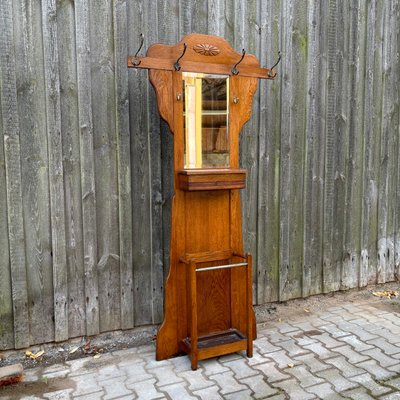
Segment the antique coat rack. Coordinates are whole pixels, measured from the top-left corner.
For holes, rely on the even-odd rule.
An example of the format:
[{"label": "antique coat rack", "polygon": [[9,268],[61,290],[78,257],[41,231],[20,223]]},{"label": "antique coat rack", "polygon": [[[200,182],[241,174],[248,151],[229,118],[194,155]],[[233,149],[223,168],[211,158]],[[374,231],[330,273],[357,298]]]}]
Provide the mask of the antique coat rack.
[{"label": "antique coat rack", "polygon": [[138,56],[142,43],[136,54],[128,57],[128,67],[149,69],[149,80],[155,88],[160,115],[168,124],[174,136],[174,197],[172,202],[170,269],[165,286],[164,321],[158,332],[156,355],[157,360],[167,359],[183,352],[191,356],[192,369],[196,369],[199,360],[243,350],[251,357],[256,334],[254,313],[252,305],[252,255],[243,254],[240,195],[239,190],[245,187],[246,171],[239,168],[239,134],[242,127],[251,117],[252,99],[257,87],[258,78],[273,79],[276,75],[274,69],[261,68],[255,56],[236,52],[223,38],[198,34],[186,35],[176,46],[154,44],[148,49],[146,57]]}]

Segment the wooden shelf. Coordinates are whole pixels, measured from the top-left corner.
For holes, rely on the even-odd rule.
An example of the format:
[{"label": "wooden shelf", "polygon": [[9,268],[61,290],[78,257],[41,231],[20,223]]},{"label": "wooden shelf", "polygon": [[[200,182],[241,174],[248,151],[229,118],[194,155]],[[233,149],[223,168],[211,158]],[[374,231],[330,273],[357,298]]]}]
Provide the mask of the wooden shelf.
[{"label": "wooden shelf", "polygon": [[246,170],[240,169],[187,169],[178,172],[179,188],[185,191],[223,190],[234,189],[243,189],[246,185]]},{"label": "wooden shelf", "polygon": [[[197,348],[198,360],[201,360],[231,353],[247,349],[247,338],[239,331],[235,329],[229,329],[229,330],[198,337]],[[188,354],[192,353],[191,338],[185,338],[181,343],[181,350]]]}]

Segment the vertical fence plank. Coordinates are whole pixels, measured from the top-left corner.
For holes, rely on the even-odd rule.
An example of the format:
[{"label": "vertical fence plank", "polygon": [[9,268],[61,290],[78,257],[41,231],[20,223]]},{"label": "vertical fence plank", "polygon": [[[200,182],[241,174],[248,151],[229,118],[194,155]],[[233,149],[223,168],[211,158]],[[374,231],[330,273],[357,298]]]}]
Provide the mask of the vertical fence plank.
[{"label": "vertical fence plank", "polygon": [[377,210],[378,204],[378,179],[379,167],[377,168],[378,157],[379,153],[378,141],[381,136],[375,133],[380,132],[380,116],[377,107],[379,108],[378,102],[381,102],[379,81],[380,63],[376,43],[377,35],[380,35],[376,31],[380,24],[379,17],[380,6],[376,3],[372,2],[368,3],[367,16],[367,22],[368,26],[367,33],[366,66],[365,93],[364,130],[363,195],[363,225],[362,248],[365,254],[367,254],[366,279],[367,283],[376,283],[378,266],[377,242],[378,216]]},{"label": "vertical fence plank", "polygon": [[394,280],[394,219],[393,212],[394,206],[393,202],[394,194],[392,191],[394,187],[393,175],[395,177],[396,153],[395,155],[397,130],[399,121],[398,104],[398,69],[396,63],[397,58],[392,56],[396,53],[397,41],[395,36],[396,28],[396,22],[397,13],[394,2],[391,1],[386,3],[383,12],[382,21],[383,25],[382,46],[383,44],[382,65],[383,72],[382,81],[382,90],[383,94],[381,135],[380,152],[380,177],[378,217],[378,245],[380,257],[379,262],[383,256],[385,269],[381,275],[381,280],[385,282]]},{"label": "vertical fence plank", "polygon": [[[258,187],[257,262],[256,266],[257,278],[257,303],[261,304],[279,299],[279,234],[280,230],[279,221],[279,182],[280,176],[279,172],[280,128],[280,97],[281,65],[277,66],[278,76],[274,81],[260,81],[259,86],[260,97],[258,169]],[[280,48],[280,35],[281,31],[280,20],[280,0],[274,0],[265,7],[262,1],[259,3],[261,36],[260,41],[260,63],[269,67],[273,66]]]},{"label": "vertical fence plank", "polygon": [[[13,331],[13,313],[12,290],[11,282],[10,259],[8,232],[7,209],[7,190],[4,145],[4,138],[5,134],[3,124],[2,112],[0,112],[0,136],[1,140],[0,147],[0,249],[2,249],[2,257],[0,257],[0,350],[12,348],[14,344]],[[1,69],[5,64],[0,59],[0,90],[3,82]],[[7,55],[4,51],[6,44],[0,41],[0,48],[3,56]],[[0,110],[3,110],[2,103],[2,94],[0,91]],[[3,27],[5,25],[4,20],[0,18]],[[5,36],[3,40],[9,39]],[[3,11],[0,6],[1,13]]]},{"label": "vertical fence plank", "polygon": [[29,311],[30,333],[31,344],[47,342],[54,340],[54,321],[53,282],[50,215],[48,148],[47,142],[46,105],[44,71],[41,3],[33,0],[25,1],[19,0],[14,3],[14,20],[19,22],[14,24],[16,54],[16,67],[18,106],[20,129],[20,153],[22,180],[22,196],[24,211],[24,222],[27,263],[28,307]]},{"label": "vertical fence plank", "polygon": [[[147,111],[149,102],[148,93],[148,80],[146,71],[131,69],[129,73],[129,92],[131,143],[132,189],[132,228],[133,246],[132,251],[133,259],[134,305],[135,325],[147,324],[152,322],[152,293],[151,276],[152,254],[151,235],[152,217],[151,202],[150,137],[148,116]],[[129,54],[134,54],[139,46],[139,31],[144,33],[147,47],[151,43],[148,38],[147,32],[153,28],[150,24],[147,13],[147,2],[138,1],[129,6],[128,20],[132,22],[129,34]],[[140,27],[140,29],[132,29],[132,27]]]},{"label": "vertical fence plank", "polygon": [[51,225],[53,273],[55,341],[68,340],[68,300],[66,254],[65,219],[63,175],[62,154],[61,125],[60,92],[57,25],[55,17],[57,13],[56,5],[54,0],[42,1],[43,44],[44,48],[44,63],[46,94],[47,137],[48,145],[49,169],[50,208],[51,212]]},{"label": "vertical fence plank", "polygon": [[9,262],[12,287],[13,330],[8,334],[13,336],[13,346],[18,349],[29,346],[29,330],[28,301],[26,275],[26,260],[23,217],[20,159],[20,146],[19,141],[20,130],[17,100],[16,73],[16,62],[14,52],[12,1],[1,1],[0,6],[0,24],[2,28],[2,37],[0,41],[0,89],[2,112],[4,153],[6,186],[7,186],[7,213],[9,248]]},{"label": "vertical fence plank", "polygon": [[57,5],[57,22],[59,69],[61,122],[65,203],[65,224],[68,294],[68,330],[70,338],[86,334],[85,305],[85,280],[82,220],[82,206],[80,160],[79,115],[77,85],[77,62],[75,40],[75,20],[73,3],[60,1]]},{"label": "vertical fence plank", "polygon": [[[166,122],[162,120],[160,122],[161,148],[161,168],[162,190],[162,227],[163,249],[163,271],[165,280],[169,270],[170,244],[170,234],[171,210],[172,198],[174,194],[173,169],[173,137]],[[167,3],[163,0],[159,0],[157,9],[158,19],[158,32],[159,40],[170,44],[175,43],[181,39],[180,30],[179,26],[182,22],[183,17],[179,5],[179,0],[174,0]],[[175,22],[178,20],[181,21],[179,25]]]},{"label": "vertical fence plank", "polygon": [[[307,5],[285,0],[282,16],[284,20],[283,31],[286,37],[283,45],[284,63],[282,95],[281,131],[282,138],[281,145],[281,246],[280,261],[281,265],[280,284],[280,300],[301,296],[301,291],[303,256],[303,169],[306,114],[306,79],[303,69],[298,68],[298,65],[307,65]],[[290,83],[296,81],[296,86]]]},{"label": "vertical fence plank", "polygon": [[95,170],[93,140],[92,103],[90,57],[89,4],[88,0],[83,0],[75,3],[75,20],[78,94],[80,146],[81,183],[82,193],[83,238],[85,278],[86,334],[91,335],[99,333],[99,311],[97,257],[96,193],[95,188]]},{"label": "vertical fence plank", "polygon": [[98,279],[102,289],[98,291],[99,301],[100,331],[108,331],[121,325],[120,286],[118,200],[117,153],[117,141],[115,119],[115,95],[113,17],[112,1],[103,0],[89,3],[90,38],[91,91],[92,99],[93,135],[96,199],[96,207]]},{"label": "vertical fence plank", "polygon": [[133,300],[133,279],[132,256],[132,212],[131,183],[130,137],[129,132],[129,104],[128,81],[128,70],[126,67],[126,56],[128,48],[128,43],[126,34],[127,30],[127,4],[126,0],[117,0],[114,4],[114,19],[115,77],[116,97],[115,95],[116,107],[116,116],[118,179],[118,188],[120,259],[119,261],[120,269],[119,273],[120,277],[121,319],[121,328],[126,329],[134,327]]},{"label": "vertical fence plank", "polygon": [[[333,259],[339,287],[345,289],[350,281],[358,275],[356,258],[353,259],[343,254],[345,229],[345,213],[342,211],[346,209],[345,203],[346,199],[346,160],[348,153],[348,146],[349,126],[348,122],[351,111],[349,105],[349,52],[348,47],[349,43],[350,23],[350,11],[348,2],[341,0],[337,0],[336,13],[337,13],[336,20],[337,25],[336,30],[336,55],[334,61],[336,64],[334,80],[335,78],[335,139],[336,141],[334,183],[334,211],[335,217],[333,221]],[[344,274],[344,263],[346,263],[347,267]]]},{"label": "vertical fence plank", "polygon": [[321,5],[319,1],[315,1],[310,4],[308,16],[309,35],[308,46],[308,63],[307,67],[308,73],[307,123],[306,132],[304,172],[304,216],[305,220],[304,227],[304,265],[302,285],[302,293],[303,297],[322,292],[322,257],[323,217],[324,161],[325,157],[324,143],[325,139],[326,87],[327,72],[326,57],[327,46],[326,15],[326,8]]},{"label": "vertical fence plank", "polygon": [[361,232],[362,172],[362,146],[363,126],[362,122],[364,117],[363,101],[364,97],[365,51],[366,5],[362,0],[353,4],[349,11],[350,19],[349,46],[348,45],[349,61],[348,83],[349,91],[349,102],[348,107],[351,111],[348,115],[348,147],[346,177],[346,206],[344,210],[345,218],[345,226],[343,250],[344,254],[342,274],[342,289],[349,288],[367,284],[362,281],[362,267],[365,263],[365,256],[361,250]]},{"label": "vertical fence plank", "polygon": [[[253,96],[252,115],[250,119],[243,128],[240,137],[240,165],[247,170],[247,181],[246,188],[241,191],[243,231],[245,232],[243,239],[244,249],[252,255],[254,261],[254,265],[258,266],[257,259],[257,235],[258,203],[257,199],[258,179],[259,117],[259,91]],[[243,10],[238,6],[236,15],[238,20],[235,26],[235,30],[238,34],[236,44],[236,48],[239,52],[243,47],[248,53],[257,55],[259,51],[260,23],[257,11],[257,1],[253,0],[242,4],[244,5]],[[257,273],[257,268],[253,268],[253,303],[256,303],[256,289],[255,285]]]},{"label": "vertical fence plank", "polygon": [[325,159],[325,173],[324,178],[325,182],[324,193],[324,209],[323,258],[323,290],[325,293],[339,289],[340,277],[340,272],[334,258],[334,240],[335,198],[335,157],[337,149],[336,136],[335,132],[336,126],[335,116],[336,112],[336,62],[337,15],[337,5],[335,0],[329,1],[328,34],[327,42],[328,50],[328,66],[328,77],[326,106],[327,108],[326,122]]},{"label": "vertical fence plank", "polygon": [[386,197],[387,183],[386,181],[388,157],[387,150],[387,137],[386,133],[382,131],[382,125],[383,97],[384,93],[383,88],[383,55],[384,21],[385,3],[377,3],[375,9],[375,26],[374,47],[373,51],[374,57],[374,72],[373,91],[374,95],[373,102],[373,108],[374,156],[374,162],[373,166],[377,192],[376,205],[374,212],[376,216],[376,229],[373,233],[374,241],[370,245],[375,245],[377,253],[376,266],[378,268],[374,272],[370,270],[370,276],[376,275],[376,280],[379,284],[385,282],[385,278],[387,259],[387,240],[386,236],[387,218],[387,201]]}]

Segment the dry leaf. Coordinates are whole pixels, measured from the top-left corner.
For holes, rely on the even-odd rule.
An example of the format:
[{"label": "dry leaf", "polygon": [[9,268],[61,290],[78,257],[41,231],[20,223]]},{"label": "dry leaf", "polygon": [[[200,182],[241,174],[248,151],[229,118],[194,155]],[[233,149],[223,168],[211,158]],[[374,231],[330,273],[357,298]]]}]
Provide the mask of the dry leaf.
[{"label": "dry leaf", "polygon": [[393,297],[397,297],[399,296],[399,292],[395,291],[376,291],[378,292],[373,292],[372,294],[377,297],[385,297],[391,299]]},{"label": "dry leaf", "polygon": [[71,349],[69,353],[72,354],[76,352],[79,348],[79,346],[75,346],[75,347]]},{"label": "dry leaf", "polygon": [[41,357],[45,352],[42,350],[40,351],[32,356],[34,357],[32,358],[36,358],[34,359]]},{"label": "dry leaf", "polygon": [[43,350],[39,351],[39,352],[35,354],[30,351],[26,351],[25,354],[28,358],[29,357],[33,359],[36,359],[42,356],[45,352]]},{"label": "dry leaf", "polygon": [[95,359],[97,359],[101,357],[101,355],[99,354],[97,354],[92,357]]},{"label": "dry leaf", "polygon": [[303,310],[307,313],[311,312],[309,311],[311,310],[305,309]]},{"label": "dry leaf", "polygon": [[288,365],[289,368],[293,368],[294,366],[295,365],[291,363],[289,364]]}]

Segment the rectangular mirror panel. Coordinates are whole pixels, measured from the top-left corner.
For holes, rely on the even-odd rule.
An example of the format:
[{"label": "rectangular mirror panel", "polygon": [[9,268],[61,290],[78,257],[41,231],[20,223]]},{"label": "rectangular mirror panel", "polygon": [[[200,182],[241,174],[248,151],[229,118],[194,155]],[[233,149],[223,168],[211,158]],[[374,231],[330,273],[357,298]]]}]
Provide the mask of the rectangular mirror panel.
[{"label": "rectangular mirror panel", "polygon": [[228,129],[229,103],[228,99],[229,89],[229,77],[224,75],[217,75],[183,72],[184,114],[184,130],[185,134],[184,165],[184,169],[203,168],[225,168],[229,167],[229,134]]}]

